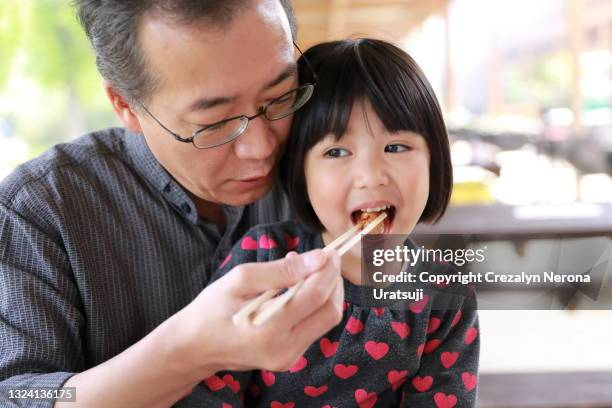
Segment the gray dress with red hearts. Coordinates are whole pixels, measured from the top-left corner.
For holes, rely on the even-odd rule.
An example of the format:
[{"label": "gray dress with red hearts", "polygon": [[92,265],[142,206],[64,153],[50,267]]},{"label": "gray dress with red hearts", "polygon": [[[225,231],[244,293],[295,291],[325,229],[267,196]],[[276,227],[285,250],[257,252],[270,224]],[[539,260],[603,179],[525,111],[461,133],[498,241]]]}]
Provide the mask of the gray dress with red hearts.
[{"label": "gray dress with red hearts", "polygon": [[[318,340],[298,359],[290,370],[283,372],[273,372],[262,370],[250,372],[219,372],[205,379],[197,387],[211,394],[205,406],[224,408],[244,406],[280,408],[323,407],[427,407],[447,408],[475,406],[479,349],[479,335],[475,295],[466,296],[464,304],[456,308],[445,310],[434,310],[432,299],[428,297],[400,308],[393,306],[374,307],[361,305],[362,288],[345,280],[345,304],[342,322]],[[263,262],[282,258],[290,251],[303,252],[324,246],[320,233],[310,232],[294,221],[254,227],[234,247],[212,279],[217,279],[239,264],[249,262]]]}]

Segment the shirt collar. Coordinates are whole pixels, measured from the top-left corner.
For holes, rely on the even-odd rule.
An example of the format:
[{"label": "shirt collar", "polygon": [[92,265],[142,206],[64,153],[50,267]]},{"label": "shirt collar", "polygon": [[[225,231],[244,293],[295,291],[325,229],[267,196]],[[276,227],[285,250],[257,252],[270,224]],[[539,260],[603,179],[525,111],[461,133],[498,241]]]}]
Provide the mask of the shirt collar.
[{"label": "shirt collar", "polygon": [[[128,154],[132,161],[133,165],[141,176],[170,203],[187,219],[196,225],[199,219],[196,206],[194,202],[181,185],[177,183],[161,165],[157,160],[151,151],[142,133],[133,133],[126,129],[126,138],[125,142]],[[236,207],[224,205],[222,207],[227,219],[227,226],[231,226],[235,228],[235,225],[242,216],[244,210],[243,206]]]},{"label": "shirt collar", "polygon": [[172,178],[159,163],[150,150],[142,133],[133,133],[126,129],[125,134],[125,143],[128,155],[130,158],[134,167],[142,177],[157,190],[161,192],[170,184],[174,181]]}]

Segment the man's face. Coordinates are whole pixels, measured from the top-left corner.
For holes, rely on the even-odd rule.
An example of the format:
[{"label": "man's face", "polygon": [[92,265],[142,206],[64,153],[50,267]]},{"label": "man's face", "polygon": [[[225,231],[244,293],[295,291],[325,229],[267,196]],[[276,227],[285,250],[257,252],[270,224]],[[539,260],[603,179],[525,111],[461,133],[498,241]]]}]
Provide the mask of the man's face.
[{"label": "man's face", "polygon": [[[144,20],[139,32],[143,53],[147,64],[157,76],[158,87],[147,103],[148,110],[168,128],[184,137],[190,137],[195,130],[224,119],[244,114],[249,116],[257,113],[257,108],[298,85],[294,49],[287,17],[278,0],[261,0],[237,14],[229,26],[223,29],[212,27],[180,26],[154,15]],[[291,117],[271,122],[260,116],[250,122],[246,131],[234,141],[215,148],[199,150],[190,143],[178,142],[145,113],[138,114],[140,124],[150,149],[161,164],[182,186],[199,199],[214,203],[241,205],[253,202],[269,191],[274,183],[274,173],[282,146],[288,135]]]}]

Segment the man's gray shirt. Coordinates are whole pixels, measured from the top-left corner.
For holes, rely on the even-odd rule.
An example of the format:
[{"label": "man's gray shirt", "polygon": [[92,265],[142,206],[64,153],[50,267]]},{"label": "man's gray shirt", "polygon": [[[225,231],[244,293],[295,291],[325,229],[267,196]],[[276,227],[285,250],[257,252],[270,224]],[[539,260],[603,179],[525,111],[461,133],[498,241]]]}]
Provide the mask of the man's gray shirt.
[{"label": "man's gray shirt", "polygon": [[[7,400],[2,390],[61,386],[72,375],[97,365],[115,356],[145,336],[162,322],[193,300],[206,286],[211,275],[234,243],[253,225],[287,219],[289,215],[283,195],[277,189],[255,204],[244,207],[223,207],[228,225],[223,233],[213,224],[199,218],[193,200],[156,161],[142,136],[116,128],[87,135],[71,143],[58,145],[40,157],[20,166],[0,184],[0,406],[52,407],[53,402]],[[188,398],[180,406],[197,406],[197,398]]]}]

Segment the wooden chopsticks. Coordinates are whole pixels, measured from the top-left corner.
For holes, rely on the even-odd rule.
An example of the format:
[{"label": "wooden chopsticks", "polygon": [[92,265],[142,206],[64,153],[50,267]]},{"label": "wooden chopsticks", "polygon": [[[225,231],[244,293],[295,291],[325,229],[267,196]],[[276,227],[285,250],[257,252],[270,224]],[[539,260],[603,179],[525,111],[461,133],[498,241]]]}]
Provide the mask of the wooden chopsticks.
[{"label": "wooden chopsticks", "polygon": [[[360,224],[357,224],[337,238],[325,247],[323,251],[337,249],[341,257],[343,255],[360,240],[361,236],[369,233],[381,222],[388,216],[383,212],[379,216],[364,227]],[[305,281],[301,280],[291,287],[284,293],[280,296],[272,301],[255,316],[252,323],[257,326],[262,325],[281,309],[299,290]],[[271,299],[280,291],[276,289],[269,289],[249,303],[235,314],[232,317],[233,322],[237,324],[255,312],[266,302]]]}]

